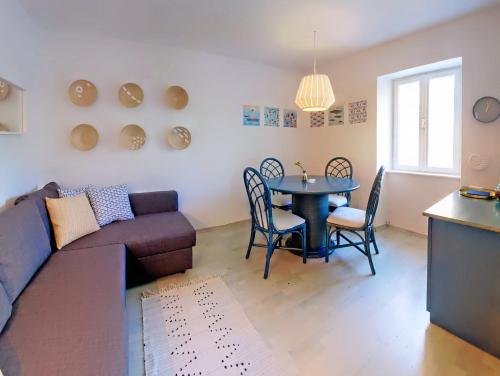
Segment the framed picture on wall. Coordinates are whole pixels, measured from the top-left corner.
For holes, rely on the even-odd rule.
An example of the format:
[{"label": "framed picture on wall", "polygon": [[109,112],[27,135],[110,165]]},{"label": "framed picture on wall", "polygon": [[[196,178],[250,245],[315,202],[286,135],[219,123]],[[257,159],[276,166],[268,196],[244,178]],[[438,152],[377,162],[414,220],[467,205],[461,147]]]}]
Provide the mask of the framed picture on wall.
[{"label": "framed picture on wall", "polygon": [[285,109],[284,111],[283,120],[283,126],[289,128],[297,128],[297,111],[293,110],[289,110]]},{"label": "framed picture on wall", "polygon": [[352,124],[357,124],[366,123],[367,119],[367,100],[360,100],[362,101],[353,102],[349,103],[348,107],[349,115],[349,123]]},{"label": "framed picture on wall", "polygon": [[260,126],[260,108],[259,106],[249,105],[244,105],[243,108],[243,125],[246,126]]},{"label": "framed picture on wall", "polygon": [[319,112],[310,112],[310,126],[313,127],[323,127],[324,125],[325,116],[325,112],[321,111]]},{"label": "framed picture on wall", "polygon": [[264,107],[264,126],[280,127],[279,126],[279,117],[280,119],[279,112],[279,108],[275,107]]},{"label": "framed picture on wall", "polygon": [[328,109],[328,125],[331,126],[335,126],[344,125],[344,106],[342,105],[334,105]]}]

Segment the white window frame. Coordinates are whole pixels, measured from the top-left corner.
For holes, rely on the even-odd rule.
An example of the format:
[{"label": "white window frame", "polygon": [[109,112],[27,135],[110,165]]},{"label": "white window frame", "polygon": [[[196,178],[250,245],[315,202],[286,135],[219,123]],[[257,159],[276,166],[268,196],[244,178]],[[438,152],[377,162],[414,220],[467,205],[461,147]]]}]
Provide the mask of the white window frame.
[{"label": "white window frame", "polygon": [[[404,77],[393,80],[393,117],[392,121],[393,125],[392,130],[392,170],[413,172],[432,173],[450,175],[460,175],[461,143],[461,98],[462,94],[461,83],[461,67],[453,67]],[[455,76],[455,86],[454,101],[455,105],[454,122],[453,168],[443,168],[429,167],[427,159],[428,155],[427,151],[428,147],[428,130],[427,126],[428,114],[428,88],[430,79],[450,75]],[[420,84],[420,108],[419,113],[420,117],[419,136],[419,165],[415,166],[403,165],[399,164],[397,159],[398,153],[398,128],[399,128],[397,112],[398,106],[398,90],[400,85],[405,83],[418,81]]]}]

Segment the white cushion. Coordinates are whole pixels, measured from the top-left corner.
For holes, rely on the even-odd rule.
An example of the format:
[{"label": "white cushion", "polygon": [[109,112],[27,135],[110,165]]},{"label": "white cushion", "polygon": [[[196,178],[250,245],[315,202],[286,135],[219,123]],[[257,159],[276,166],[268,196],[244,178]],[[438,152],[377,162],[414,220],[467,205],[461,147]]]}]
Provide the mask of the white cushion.
[{"label": "white cushion", "polygon": [[271,196],[272,205],[277,206],[290,206],[292,203],[292,195],[288,194],[275,194]]},{"label": "white cushion", "polygon": [[333,225],[342,226],[342,227],[359,228],[363,227],[365,220],[365,211],[363,210],[347,207],[341,207],[332,212],[327,219],[327,222]]},{"label": "white cushion", "polygon": [[329,198],[329,203],[330,205],[338,208],[339,207],[341,207],[347,205],[348,201],[346,197],[341,195],[334,194],[330,194],[328,200]]},{"label": "white cushion", "polygon": [[306,221],[301,217],[294,214],[289,211],[287,211],[280,209],[273,209],[273,217],[274,227],[278,230],[282,231],[301,225]]}]

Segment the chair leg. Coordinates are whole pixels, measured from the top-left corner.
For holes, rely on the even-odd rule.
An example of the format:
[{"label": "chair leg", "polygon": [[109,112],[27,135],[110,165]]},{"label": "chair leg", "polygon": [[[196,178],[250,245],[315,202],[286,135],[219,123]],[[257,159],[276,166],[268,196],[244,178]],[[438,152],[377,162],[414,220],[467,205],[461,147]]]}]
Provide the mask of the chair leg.
[{"label": "chair leg", "polygon": [[302,240],[303,258],[303,263],[305,264],[307,263],[307,259],[308,253],[307,255],[306,238],[306,226],[304,225],[302,229]]},{"label": "chair leg", "polygon": [[373,243],[375,249],[375,253],[378,254],[379,254],[379,250],[375,239],[375,232],[373,228],[371,230],[371,240]]},{"label": "chair leg", "polygon": [[325,236],[326,236],[325,242],[326,246],[325,261],[325,263],[328,263],[329,261],[330,242],[330,232],[331,228],[327,223],[326,228],[326,232]]},{"label": "chair leg", "polygon": [[246,259],[248,259],[250,257],[251,249],[252,249],[255,238],[255,232],[256,234],[255,228],[252,224],[252,229],[251,231],[249,243],[246,255]]},{"label": "chair leg", "polygon": [[372,259],[372,257],[370,249],[370,230],[368,229],[366,230],[365,231],[365,237],[364,241],[365,245],[365,251],[368,258],[372,274],[373,275],[375,275],[376,274]]},{"label": "chair leg", "polygon": [[271,234],[270,237],[268,240],[267,252],[266,257],[266,261],[264,275],[264,279],[267,279],[269,274],[270,262],[273,250],[273,240]]},{"label": "chair leg", "polygon": [[336,244],[339,245],[340,245],[340,230],[338,229],[336,229]]}]

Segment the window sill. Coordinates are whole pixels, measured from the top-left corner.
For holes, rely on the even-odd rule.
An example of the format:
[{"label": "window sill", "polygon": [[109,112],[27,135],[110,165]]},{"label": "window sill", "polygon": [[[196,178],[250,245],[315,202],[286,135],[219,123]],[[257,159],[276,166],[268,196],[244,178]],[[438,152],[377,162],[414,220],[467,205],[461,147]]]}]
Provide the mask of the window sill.
[{"label": "window sill", "polygon": [[445,174],[426,172],[415,171],[395,170],[387,170],[386,172],[390,174],[396,174],[413,175],[431,177],[454,179],[458,180],[462,177],[459,175]]}]

